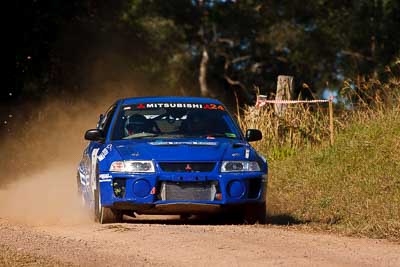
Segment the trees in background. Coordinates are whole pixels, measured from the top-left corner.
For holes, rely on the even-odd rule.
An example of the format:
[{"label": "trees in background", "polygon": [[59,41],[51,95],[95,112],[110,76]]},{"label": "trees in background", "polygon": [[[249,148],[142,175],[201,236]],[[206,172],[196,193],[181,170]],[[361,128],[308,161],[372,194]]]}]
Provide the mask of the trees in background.
[{"label": "trees in background", "polygon": [[[296,93],[305,97],[320,93],[326,88],[336,89],[347,78],[370,75],[380,76],[385,71],[385,67],[400,56],[400,35],[396,34],[400,26],[400,2],[395,0],[362,0],[344,1],[312,0],[308,1],[292,0],[239,1],[219,0],[177,0],[173,1],[153,0],[129,0],[107,1],[82,0],[78,1],[38,1],[17,1],[17,11],[21,19],[17,34],[15,96],[23,99],[61,92],[80,92],[90,87],[90,80],[122,79],[119,73],[125,73],[122,77],[137,77],[151,85],[184,94],[229,97],[235,92],[247,103],[253,102],[256,91],[267,94],[275,90],[276,76],[280,74],[296,76]],[[105,66],[104,74],[92,75],[91,69],[94,63]]]}]

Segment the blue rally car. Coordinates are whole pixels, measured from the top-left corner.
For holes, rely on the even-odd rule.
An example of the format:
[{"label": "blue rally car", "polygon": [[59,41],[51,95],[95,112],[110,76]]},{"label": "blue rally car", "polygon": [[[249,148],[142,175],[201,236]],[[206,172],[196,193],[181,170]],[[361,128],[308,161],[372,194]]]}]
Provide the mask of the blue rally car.
[{"label": "blue rally car", "polygon": [[149,214],[166,214],[187,216],[208,213],[226,214],[227,217],[239,219],[245,223],[264,223],[266,215],[265,195],[268,169],[266,160],[256,152],[248,142],[260,140],[263,136],[259,130],[249,129],[244,135],[223,104],[215,99],[190,97],[144,97],[123,99],[114,103],[105,114],[101,115],[96,129],[88,130],[85,134],[85,139],[90,141],[83,154],[77,173],[78,190],[87,206],[93,210],[95,219],[102,224],[122,221],[122,215]]}]

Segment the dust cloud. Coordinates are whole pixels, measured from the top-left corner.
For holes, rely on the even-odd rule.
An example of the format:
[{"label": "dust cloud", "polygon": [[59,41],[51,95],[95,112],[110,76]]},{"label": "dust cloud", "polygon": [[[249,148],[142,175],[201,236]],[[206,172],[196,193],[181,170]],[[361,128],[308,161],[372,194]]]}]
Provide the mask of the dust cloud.
[{"label": "dust cloud", "polygon": [[51,98],[41,105],[27,109],[26,107],[19,108],[14,118],[20,123],[11,130],[0,143],[1,148],[0,163],[4,174],[0,176],[0,218],[4,218],[22,223],[35,224],[64,224],[87,223],[91,221],[90,212],[84,209],[77,193],[77,186],[76,182],[77,168],[84,149],[87,144],[83,137],[85,130],[95,127],[98,119],[98,115],[103,112],[115,101],[114,97],[105,95],[102,99],[88,101],[84,99],[70,101],[66,99]]},{"label": "dust cloud", "polygon": [[33,173],[30,176],[19,179],[17,182],[9,184],[6,189],[0,189],[0,217],[6,218],[20,223],[38,225],[47,225],[58,224],[56,225],[87,223],[91,222],[90,214],[87,209],[83,207],[82,203],[76,192],[76,182],[74,178],[74,166],[66,164],[56,164],[47,167],[45,170]]},{"label": "dust cloud", "polygon": [[77,193],[76,177],[78,164],[87,141],[83,140],[83,134],[86,129],[95,127],[98,115],[108,107],[112,102],[106,103],[90,103],[82,100],[72,102],[56,99],[49,99],[45,103],[29,109],[20,107],[14,118],[20,122],[0,142],[0,163],[3,175],[0,176],[0,217],[20,223],[39,225],[90,223],[92,220],[89,211],[83,207],[81,200]]},{"label": "dust cloud", "polygon": [[18,122],[0,141],[0,165],[2,172],[0,176],[0,217],[19,222],[37,225],[50,224],[57,224],[86,223],[91,221],[90,212],[84,209],[77,193],[76,175],[78,165],[87,142],[83,137],[85,130],[96,127],[98,116],[119,98],[123,97],[138,96],[137,90],[133,86],[128,90],[119,90],[109,87],[103,91],[97,90],[93,97],[48,98],[47,100],[35,107],[20,106],[15,110],[14,120]]},{"label": "dust cloud", "polygon": [[[87,95],[83,97],[59,98],[51,98],[36,107],[17,107],[13,119],[18,122],[0,141],[0,168],[3,172],[0,176],[0,218],[31,224],[56,224],[87,223],[91,221],[88,210],[82,209],[81,201],[76,192],[76,182],[77,168],[84,149],[87,144],[83,137],[85,130],[95,127],[98,120],[98,116],[119,98],[140,96],[149,91],[128,85],[123,89],[108,84],[108,87],[101,88],[97,87],[93,95]],[[160,96],[168,92],[159,92]],[[158,95],[155,90],[152,95]]]},{"label": "dust cloud", "polygon": [[[194,95],[198,93],[182,85],[172,88],[166,85],[164,79],[155,79],[153,75],[132,68],[136,62],[146,58],[145,53],[138,52],[127,39],[125,35],[98,33],[97,29],[90,30],[72,27],[62,32],[53,53],[58,56],[61,64],[48,84],[48,88],[43,89],[44,96],[34,103],[23,99],[17,105],[7,106],[7,124],[0,125],[0,151],[0,218],[14,219],[32,223],[55,223],[87,221],[87,216],[81,209],[80,200],[76,193],[76,180],[77,168],[84,149],[87,144],[83,137],[85,130],[95,128],[99,115],[104,112],[119,98],[167,95]],[[78,44],[81,49],[70,49]],[[87,42],[80,42],[83,36]]]}]

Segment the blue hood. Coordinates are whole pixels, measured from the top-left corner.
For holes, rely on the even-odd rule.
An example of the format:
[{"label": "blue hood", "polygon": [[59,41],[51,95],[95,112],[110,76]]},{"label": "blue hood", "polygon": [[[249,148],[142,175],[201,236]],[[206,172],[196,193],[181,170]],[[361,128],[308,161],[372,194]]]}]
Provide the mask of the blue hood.
[{"label": "blue hood", "polygon": [[[207,140],[203,139],[175,140],[170,140],[140,140],[130,141],[132,140],[118,141],[114,142],[113,146],[119,153],[123,160],[145,160],[168,161],[216,161],[233,159],[240,160],[245,158],[245,150],[250,148],[249,145],[238,140],[215,139]],[[253,157],[253,152],[248,156]]]}]

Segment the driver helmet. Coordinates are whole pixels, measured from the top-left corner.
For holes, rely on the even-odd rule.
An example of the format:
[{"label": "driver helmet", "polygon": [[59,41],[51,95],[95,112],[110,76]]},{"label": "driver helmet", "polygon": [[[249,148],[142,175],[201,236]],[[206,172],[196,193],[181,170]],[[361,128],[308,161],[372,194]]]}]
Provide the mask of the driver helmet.
[{"label": "driver helmet", "polygon": [[205,112],[201,111],[192,111],[192,112],[188,114],[187,121],[187,130],[192,133],[204,134],[204,133],[208,131],[209,127],[209,122],[208,117]]},{"label": "driver helmet", "polygon": [[127,120],[125,126],[125,132],[126,136],[128,136],[136,133],[149,132],[151,131],[151,124],[146,118],[146,117],[140,114],[132,114]]}]

